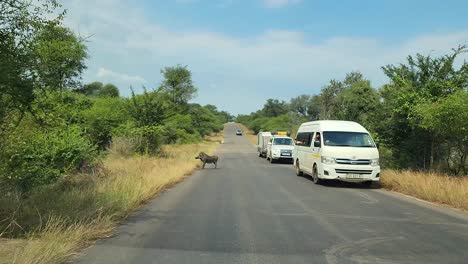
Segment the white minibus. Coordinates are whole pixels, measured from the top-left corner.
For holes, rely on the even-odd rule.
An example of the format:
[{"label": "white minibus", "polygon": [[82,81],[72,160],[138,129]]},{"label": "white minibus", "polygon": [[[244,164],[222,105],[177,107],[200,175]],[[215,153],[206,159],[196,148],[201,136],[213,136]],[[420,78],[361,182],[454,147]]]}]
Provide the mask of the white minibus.
[{"label": "white minibus", "polygon": [[313,182],[317,184],[324,180],[338,180],[350,182],[360,182],[368,184],[379,181],[380,174],[379,155],[377,146],[367,130],[357,122],[330,120],[303,123],[298,130],[295,141],[295,148],[293,152],[294,165],[298,176],[306,173],[312,176]]}]

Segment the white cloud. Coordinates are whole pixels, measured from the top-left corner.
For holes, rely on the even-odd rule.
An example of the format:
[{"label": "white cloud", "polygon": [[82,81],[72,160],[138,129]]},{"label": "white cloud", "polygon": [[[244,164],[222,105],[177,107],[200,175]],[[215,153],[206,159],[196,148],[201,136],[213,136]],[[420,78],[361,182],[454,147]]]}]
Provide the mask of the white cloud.
[{"label": "white cloud", "polygon": [[101,79],[109,81],[115,80],[114,81],[130,83],[142,84],[146,83],[146,81],[143,77],[136,75],[130,75],[123,73],[118,73],[108,69],[104,68],[100,67],[102,68],[99,68],[97,73],[96,76]]},{"label": "white cloud", "polygon": [[[100,72],[102,78],[114,79],[126,85],[147,80],[152,85],[156,86],[161,79],[159,70],[165,66],[180,64],[189,66],[193,73],[194,81],[200,89],[197,101],[204,103],[213,103],[227,110],[235,112],[246,112],[255,110],[263,104],[265,99],[269,97],[288,99],[303,93],[318,93],[321,86],[333,78],[343,78],[348,71],[359,70],[377,86],[387,81],[380,67],[389,64],[404,62],[407,55],[419,52],[425,54],[445,54],[458,45],[467,43],[468,31],[420,35],[406,40],[399,44],[389,44],[377,39],[338,36],[319,42],[312,42],[306,39],[303,32],[276,30],[269,30],[252,37],[233,37],[228,35],[206,31],[175,31],[161,26],[147,19],[143,11],[130,6],[126,0],[69,0],[66,6],[69,10],[67,22],[70,26],[84,35],[92,35],[89,44],[91,58],[88,64],[92,73]],[[92,81],[97,76],[87,74],[84,81]]]},{"label": "white cloud", "polygon": [[262,0],[263,5],[268,8],[280,8],[288,5],[300,3],[303,0]]}]

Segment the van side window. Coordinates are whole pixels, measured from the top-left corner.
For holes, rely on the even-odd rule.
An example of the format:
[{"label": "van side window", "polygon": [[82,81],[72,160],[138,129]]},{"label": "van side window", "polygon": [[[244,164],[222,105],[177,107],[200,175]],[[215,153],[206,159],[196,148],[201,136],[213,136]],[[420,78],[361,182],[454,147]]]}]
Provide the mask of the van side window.
[{"label": "van side window", "polygon": [[321,143],[321,136],[320,132],[318,132],[315,134],[314,141],[320,141]]},{"label": "van side window", "polygon": [[296,144],[297,146],[310,147],[311,145],[312,137],[313,133],[309,132],[300,132],[302,133],[298,133],[296,137]]}]

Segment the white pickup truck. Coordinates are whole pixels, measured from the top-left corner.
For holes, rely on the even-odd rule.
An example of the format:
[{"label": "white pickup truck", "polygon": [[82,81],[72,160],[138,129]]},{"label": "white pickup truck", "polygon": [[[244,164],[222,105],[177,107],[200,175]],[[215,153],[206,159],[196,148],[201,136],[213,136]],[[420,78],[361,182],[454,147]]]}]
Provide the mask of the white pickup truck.
[{"label": "white pickup truck", "polygon": [[293,156],[292,153],[294,149],[294,141],[291,137],[285,136],[278,136],[276,135],[271,137],[268,143],[267,152],[266,158],[271,162],[269,163],[273,163],[278,160],[287,160],[291,162],[292,164],[293,160]]}]

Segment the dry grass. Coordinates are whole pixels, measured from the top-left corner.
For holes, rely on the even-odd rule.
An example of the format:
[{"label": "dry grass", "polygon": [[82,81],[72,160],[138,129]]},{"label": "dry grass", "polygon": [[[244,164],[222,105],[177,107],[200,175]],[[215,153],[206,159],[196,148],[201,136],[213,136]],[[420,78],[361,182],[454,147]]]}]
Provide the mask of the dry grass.
[{"label": "dry grass", "polygon": [[90,240],[96,239],[103,236],[111,231],[115,224],[110,216],[106,216],[88,221],[77,222],[69,225],[65,219],[51,217],[44,228],[32,233],[25,239],[17,240],[10,244],[10,256],[7,256],[6,261],[1,263],[28,263],[32,264],[53,263],[61,263],[67,260],[72,254],[88,244]]},{"label": "dry grass", "polygon": [[[20,209],[25,211],[20,219],[14,220],[24,226],[28,223],[41,223],[36,229],[17,239],[6,239],[0,240],[0,263],[32,264],[61,263],[71,256],[75,252],[88,245],[95,239],[110,233],[117,223],[143,203],[167,188],[181,181],[199,165],[199,161],[194,158],[199,151],[211,153],[215,150],[222,135],[216,135],[200,144],[166,146],[163,150],[163,156],[158,158],[145,156],[129,157],[115,154],[111,154],[104,162],[104,175],[85,177],[89,180],[81,180],[82,175],[67,185],[73,185],[73,189],[66,189],[58,194],[50,191],[45,191],[32,195],[29,201]],[[35,215],[29,212],[32,208],[38,211]],[[42,219],[34,221],[30,221],[33,217]],[[53,190],[60,190],[62,186]]]},{"label": "dry grass", "polygon": [[468,211],[468,177],[454,177],[436,173],[426,172],[405,171],[385,170],[382,173],[381,184],[384,188],[402,193],[435,203],[443,204],[460,209]]},{"label": "dry grass", "polygon": [[252,144],[257,145],[257,135],[252,131],[244,125],[239,123],[236,124],[243,130],[244,134]]}]

